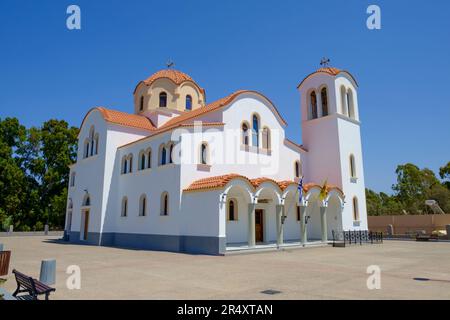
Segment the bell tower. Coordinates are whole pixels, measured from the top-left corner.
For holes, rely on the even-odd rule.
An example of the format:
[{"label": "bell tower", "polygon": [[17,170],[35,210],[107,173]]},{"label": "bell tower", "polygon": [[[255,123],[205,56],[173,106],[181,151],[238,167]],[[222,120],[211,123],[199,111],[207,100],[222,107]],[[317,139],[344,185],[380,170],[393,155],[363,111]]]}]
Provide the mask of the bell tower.
[{"label": "bell tower", "polygon": [[305,163],[305,182],[314,182],[322,184],[325,180],[330,184],[340,187],[345,196],[345,202],[342,214],[342,226],[344,230],[368,230],[367,219],[365,189],[359,115],[358,108],[357,90],[358,86],[356,80],[349,72],[328,66],[328,61],[321,60],[321,68],[307,76],[298,86],[301,98],[301,113],[302,141],[303,145],[308,151]]}]

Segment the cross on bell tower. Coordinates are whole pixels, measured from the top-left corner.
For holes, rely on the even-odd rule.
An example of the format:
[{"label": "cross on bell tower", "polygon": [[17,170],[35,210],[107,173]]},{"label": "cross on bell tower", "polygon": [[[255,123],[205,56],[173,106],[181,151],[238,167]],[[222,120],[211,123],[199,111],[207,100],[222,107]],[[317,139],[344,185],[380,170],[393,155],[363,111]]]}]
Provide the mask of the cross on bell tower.
[{"label": "cross on bell tower", "polygon": [[323,57],[320,62],[321,67],[329,67],[330,61],[330,59],[325,57]]},{"label": "cross on bell tower", "polygon": [[169,69],[175,66],[175,63],[171,60],[169,59],[166,63],[167,68]]}]

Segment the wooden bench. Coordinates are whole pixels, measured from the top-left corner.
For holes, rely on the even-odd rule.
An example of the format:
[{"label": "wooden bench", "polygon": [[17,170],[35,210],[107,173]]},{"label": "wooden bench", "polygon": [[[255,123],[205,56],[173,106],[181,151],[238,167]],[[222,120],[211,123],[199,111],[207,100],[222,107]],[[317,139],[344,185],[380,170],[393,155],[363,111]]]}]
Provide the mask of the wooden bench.
[{"label": "wooden bench", "polygon": [[[56,291],[56,289],[48,286],[41,282],[14,269],[13,273],[15,276],[17,284],[17,288],[13,295],[19,299],[26,299],[28,298],[32,300],[38,300],[38,295],[45,295],[45,300],[48,300],[50,293]],[[21,296],[17,297],[17,294],[27,292],[29,296]]]},{"label": "wooden bench", "polygon": [[9,270],[9,266],[10,260],[11,251],[0,251],[0,276],[4,276],[8,274]]}]

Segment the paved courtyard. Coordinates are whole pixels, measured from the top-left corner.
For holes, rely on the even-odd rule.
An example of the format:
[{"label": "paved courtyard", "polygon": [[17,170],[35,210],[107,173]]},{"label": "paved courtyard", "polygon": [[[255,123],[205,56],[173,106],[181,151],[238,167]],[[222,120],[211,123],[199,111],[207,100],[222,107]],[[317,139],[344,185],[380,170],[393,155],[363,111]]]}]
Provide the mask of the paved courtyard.
[{"label": "paved courtyard", "polygon": [[[409,241],[386,241],[381,245],[369,245],[340,248],[325,247],[289,250],[254,254],[243,254],[227,256],[207,256],[66,244],[55,237],[13,237],[0,239],[7,250],[12,250],[11,267],[35,277],[39,276],[40,260],[50,258],[57,258],[57,290],[52,299],[450,299],[450,243],[420,243]],[[70,290],[66,288],[66,268],[70,265],[78,265],[82,270],[81,290]],[[368,290],[366,284],[367,276],[366,270],[369,265],[378,265],[381,269],[381,290]],[[11,273],[3,287],[12,292],[15,288],[15,281]],[[266,289],[274,289],[282,292],[275,295],[261,294]],[[428,278],[430,281],[418,281],[413,278]]]}]

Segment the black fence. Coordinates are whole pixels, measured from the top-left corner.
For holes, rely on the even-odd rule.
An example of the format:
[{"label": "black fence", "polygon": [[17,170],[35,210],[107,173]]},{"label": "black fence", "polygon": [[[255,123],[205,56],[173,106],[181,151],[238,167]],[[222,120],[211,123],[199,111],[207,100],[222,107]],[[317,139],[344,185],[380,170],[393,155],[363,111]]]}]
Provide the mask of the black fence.
[{"label": "black fence", "polygon": [[363,245],[361,244],[366,244],[383,243],[383,232],[361,231],[357,230],[353,231],[347,231],[337,232],[333,230],[332,232],[333,238],[333,247],[344,247],[347,245],[358,244]]}]

